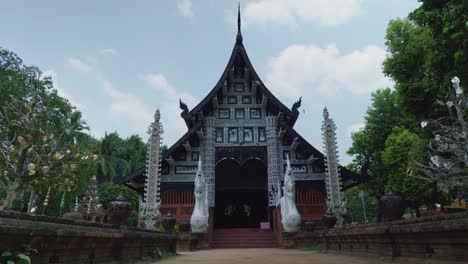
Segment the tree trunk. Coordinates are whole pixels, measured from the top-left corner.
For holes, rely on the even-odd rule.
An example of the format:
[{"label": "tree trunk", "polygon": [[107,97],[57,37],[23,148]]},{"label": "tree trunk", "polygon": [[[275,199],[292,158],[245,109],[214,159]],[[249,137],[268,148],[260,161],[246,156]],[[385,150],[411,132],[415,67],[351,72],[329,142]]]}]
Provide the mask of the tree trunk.
[{"label": "tree trunk", "polygon": [[31,214],[31,211],[33,207],[34,198],[35,194],[35,190],[33,189],[32,188],[30,195],[30,197],[28,205],[27,213],[30,214]]},{"label": "tree trunk", "polygon": [[6,204],[5,208],[10,209],[13,207],[13,203],[18,197],[20,193],[19,188],[18,189],[19,185],[18,183],[13,183],[12,185],[6,186],[6,195],[7,193],[6,200]]}]

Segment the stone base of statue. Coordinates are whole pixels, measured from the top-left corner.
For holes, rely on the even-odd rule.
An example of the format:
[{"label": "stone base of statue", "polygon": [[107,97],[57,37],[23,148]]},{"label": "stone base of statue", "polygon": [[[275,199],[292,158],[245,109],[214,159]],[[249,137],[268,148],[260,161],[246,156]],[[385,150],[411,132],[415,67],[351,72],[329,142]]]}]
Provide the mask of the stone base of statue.
[{"label": "stone base of statue", "polygon": [[294,233],[299,231],[300,230],[301,218],[296,208],[292,206],[287,206],[286,201],[283,196],[280,200],[280,201],[281,223],[285,232],[290,233]]},{"label": "stone base of statue", "polygon": [[210,248],[209,242],[208,235],[207,233],[191,233],[190,236],[190,250],[193,251],[193,250],[206,249]]},{"label": "stone base of statue", "polygon": [[192,215],[190,223],[191,225],[191,232],[194,233],[203,234],[208,232],[208,216],[202,216]]}]

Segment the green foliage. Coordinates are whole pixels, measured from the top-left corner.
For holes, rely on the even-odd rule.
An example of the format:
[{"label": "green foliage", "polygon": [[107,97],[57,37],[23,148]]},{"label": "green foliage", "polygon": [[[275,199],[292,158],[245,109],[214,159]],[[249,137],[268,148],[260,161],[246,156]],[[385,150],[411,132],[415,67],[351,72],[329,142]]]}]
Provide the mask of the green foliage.
[{"label": "green foliage", "polygon": [[168,258],[174,256],[176,256],[176,253],[171,252],[163,250],[162,250],[158,247],[156,247],[152,252],[152,258],[155,260],[160,260]]},{"label": "green foliage", "polygon": [[99,151],[98,149],[99,156],[97,166],[97,179],[99,184],[107,181],[111,181],[115,178],[121,178],[145,165],[146,159],[146,145],[139,136],[134,135],[126,139],[120,138],[118,134],[116,132],[109,134],[106,133],[99,145]]},{"label": "green foliage", "polygon": [[310,251],[319,252],[319,253],[324,251],[324,247],[323,243],[317,242],[314,243],[309,245],[308,245],[303,248],[303,250],[308,251]]},{"label": "green foliage", "polygon": [[[90,182],[96,171],[96,165],[97,161],[93,156],[97,149],[99,141],[88,135],[84,134],[78,138],[77,142],[83,150],[87,154],[88,158],[80,165],[78,173],[76,175],[77,179],[76,184],[74,189],[66,192],[64,203],[64,206],[61,211],[62,214],[71,211],[75,206],[75,201],[76,197],[80,198],[88,189]],[[60,203],[63,192],[64,191],[53,189],[52,188],[48,206],[45,211],[45,214],[51,216],[59,216],[60,212]],[[43,204],[48,188],[47,184],[41,184],[36,190],[35,198],[38,204],[36,204],[37,208],[38,208],[36,213],[41,213],[43,209]]]},{"label": "green foliage", "polygon": [[463,80],[468,80],[468,31],[466,25],[468,10],[468,1],[454,1],[422,0],[421,6],[412,12],[407,19],[398,19],[391,21],[387,29],[386,43],[390,56],[384,61],[384,72],[394,80],[399,99],[400,105],[407,114],[420,118],[436,118],[440,109],[435,108],[435,100],[443,99],[448,95],[450,87],[450,79],[454,76],[458,76]]},{"label": "green foliage", "polygon": [[128,173],[128,162],[121,157],[125,151],[124,146],[124,141],[120,138],[116,132],[113,133],[109,134],[106,133],[99,146],[99,155],[97,167],[97,177],[98,183],[103,183],[107,181],[111,181],[115,176],[120,176],[124,175]]},{"label": "green foliage", "polygon": [[365,184],[365,189],[372,195],[379,198],[389,186],[400,192],[410,205],[414,207],[426,204],[431,206],[434,202],[444,200],[434,184],[421,181],[407,175],[407,171],[414,161],[425,161],[428,149],[427,144],[432,131],[423,131],[418,124],[428,119],[436,119],[447,115],[447,107],[436,104],[437,100],[445,100],[449,95],[451,79],[458,75],[462,81],[468,80],[468,32],[467,27],[468,1],[461,1],[420,0],[422,4],[405,19],[395,19],[389,23],[386,33],[386,44],[389,55],[384,62],[383,72],[395,81],[395,91],[381,90],[372,95],[372,105],[367,112],[365,128],[352,136],[353,144],[347,153],[355,155],[354,166],[359,167],[369,165],[369,182]]},{"label": "green foliage", "polygon": [[[349,189],[344,192],[344,194],[346,201],[347,213],[343,217],[345,223],[365,223],[365,218],[369,222],[375,221],[377,212],[378,200],[367,191],[360,187],[361,186],[357,186]],[[363,195],[364,205],[360,196],[361,191]],[[365,217],[364,217],[364,206],[365,208]]]},{"label": "green foliage", "polygon": [[115,199],[121,192],[125,198],[131,203],[132,209],[137,210],[139,205],[139,202],[138,193],[125,186],[116,184],[111,182],[107,182],[98,186],[98,190],[101,203],[103,204],[104,208],[107,208],[108,203]]},{"label": "green foliage", "polygon": [[123,159],[127,161],[128,167],[128,171],[131,173],[135,171],[140,168],[146,164],[146,159],[147,149],[146,145],[142,140],[140,136],[136,135],[132,135],[124,141],[125,151],[122,156]]},{"label": "green foliage", "polygon": [[385,147],[385,142],[387,138],[392,132],[393,127],[401,125],[404,121],[402,118],[402,114],[397,104],[397,98],[395,92],[387,88],[388,89],[379,90],[372,94],[372,105],[367,111],[365,119],[366,124],[364,129],[352,135],[352,145],[347,154],[354,154],[354,163],[363,166],[370,163],[369,170],[370,179],[365,185],[370,194],[376,197],[379,197],[384,194],[388,173],[383,165],[382,158],[382,152]]},{"label": "green foliage", "polygon": [[162,145],[161,148],[161,153],[163,157],[165,157],[167,153],[168,149],[167,145]]},{"label": "green foliage", "polygon": [[31,260],[30,256],[34,253],[34,254],[38,254],[38,251],[30,246],[29,244],[23,244],[19,250],[12,250],[8,249],[4,251],[0,254],[0,260],[5,261],[2,263],[13,264],[30,264]]},{"label": "green foliage", "polygon": [[390,187],[395,191],[401,193],[410,206],[414,207],[418,207],[423,204],[430,204],[432,196],[432,188],[431,184],[425,181],[422,181],[414,177],[408,176],[407,172],[414,162],[423,162],[426,158],[426,150],[427,142],[422,139],[416,134],[402,127],[394,127],[392,134],[386,139],[386,146],[383,152],[383,163],[389,174],[389,179],[387,183],[387,188]]},{"label": "green foliage", "polygon": [[[100,141],[84,133],[88,128],[82,119],[82,114],[65,99],[59,96],[53,86],[51,78],[43,75],[37,67],[24,65],[21,59],[15,54],[0,47],[0,137],[4,144],[0,144],[0,198],[7,197],[7,207],[11,207],[15,199],[21,195],[26,202],[33,191],[37,212],[42,212],[44,199],[48,189],[52,187],[48,206],[44,212],[48,215],[58,216],[60,212],[60,203],[63,192],[67,191],[62,212],[68,211],[74,207],[75,197],[81,197],[88,187],[91,178],[95,175],[100,183],[111,181],[116,177],[123,177],[145,165],[146,155],[146,145],[139,136],[134,135],[126,139],[121,139],[117,133],[108,134]],[[138,200],[130,194],[129,198],[136,209]],[[128,188],[121,188],[126,192]]]},{"label": "green foliage", "polygon": [[286,249],[297,249],[298,246],[296,242],[295,241],[291,241],[290,243],[289,241],[286,245]]},{"label": "green foliage", "polygon": [[21,59],[13,53],[0,48],[0,106],[0,137],[3,141],[0,145],[0,183],[7,191],[7,207],[11,206],[13,202],[23,190],[35,190],[44,185],[56,188],[72,190],[77,183],[76,175],[83,161],[84,152],[77,143],[77,139],[87,127],[81,118],[81,114],[65,99],[59,96],[53,87],[51,78],[43,75],[38,68],[23,65]]},{"label": "green foliage", "polygon": [[0,185],[0,199],[4,199],[6,196],[6,191],[4,186]]}]

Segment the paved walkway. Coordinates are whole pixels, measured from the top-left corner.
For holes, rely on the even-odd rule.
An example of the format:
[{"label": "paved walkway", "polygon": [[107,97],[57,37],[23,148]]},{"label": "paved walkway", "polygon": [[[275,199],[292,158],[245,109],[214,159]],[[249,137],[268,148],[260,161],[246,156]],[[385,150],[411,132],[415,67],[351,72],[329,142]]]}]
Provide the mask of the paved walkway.
[{"label": "paved walkway", "polygon": [[321,264],[367,264],[390,263],[388,262],[383,262],[376,258],[363,258],[348,256],[329,254],[319,253],[311,251],[296,250],[290,249],[267,248],[265,249],[219,249],[203,250],[192,252],[182,252],[177,256],[158,262],[164,264],[180,263],[185,264],[272,264],[310,264],[314,263]]}]

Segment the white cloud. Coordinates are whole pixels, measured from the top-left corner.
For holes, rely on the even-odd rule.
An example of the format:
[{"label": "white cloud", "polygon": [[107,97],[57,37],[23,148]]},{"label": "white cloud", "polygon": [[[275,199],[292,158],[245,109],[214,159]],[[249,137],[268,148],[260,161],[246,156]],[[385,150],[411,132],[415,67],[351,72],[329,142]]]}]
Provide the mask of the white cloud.
[{"label": "white cloud", "polygon": [[156,74],[148,74],[142,77],[142,79],[146,81],[148,85],[160,92],[161,92],[165,95],[170,96],[176,96],[176,91],[175,87],[171,85],[168,81],[165,76],[159,73],[154,73]]},{"label": "white cloud", "polygon": [[363,123],[357,123],[353,124],[347,128],[348,135],[350,136],[355,133],[361,131],[365,126],[365,124]]},{"label": "white cloud", "polygon": [[180,15],[184,17],[193,17],[194,15],[194,13],[193,8],[191,0],[178,0],[177,5],[178,10]]},{"label": "white cloud", "polygon": [[47,70],[42,73],[42,77],[50,76],[52,80],[53,88],[57,90],[58,95],[69,100],[70,104],[74,106],[85,115],[85,113],[88,109],[87,106],[79,102],[72,96],[59,84],[57,72],[53,70]]},{"label": "white cloud", "polygon": [[100,50],[100,53],[103,55],[109,55],[109,56],[113,55],[117,55],[118,53],[115,49],[111,48],[108,48]]},{"label": "white cloud", "polygon": [[87,130],[84,132],[91,136],[97,139],[100,139],[104,137],[104,133],[103,133],[100,131],[96,130],[90,126],[89,125],[89,130]]},{"label": "white cloud", "polygon": [[344,90],[356,94],[365,94],[380,88],[384,88],[392,85],[391,81],[382,74],[382,63],[386,56],[386,52],[383,48],[371,45],[367,46],[362,49],[353,51],[347,54],[341,54],[339,50],[334,43],[333,43],[324,48],[313,45],[308,46],[302,45],[292,45],[282,50],[278,56],[269,59],[266,82],[268,86],[279,95],[291,98],[296,98],[309,92],[317,91],[324,95],[333,96],[338,92]]},{"label": "white cloud", "polygon": [[116,120],[128,123],[135,125],[144,131],[149,125],[152,121],[153,114],[147,108],[141,100],[134,95],[122,92],[115,88],[114,88],[112,83],[108,80],[102,79],[104,92],[110,97],[112,101],[110,107],[111,117]]},{"label": "white cloud", "polygon": [[[242,24],[246,26],[254,25],[259,26],[283,25],[284,26],[295,27],[301,22],[307,24],[328,27],[334,27],[346,23],[359,14],[361,10],[361,4],[362,0],[275,0],[255,0],[247,2],[242,10]],[[234,17],[232,12],[226,12],[226,19],[232,22]]]},{"label": "white cloud", "polygon": [[69,66],[85,73],[89,73],[95,66],[97,63],[96,59],[95,59],[92,57],[88,56],[85,60],[79,59],[78,58],[70,57],[67,61],[67,65]]},{"label": "white cloud", "polygon": [[167,138],[170,143],[178,139],[175,137],[187,131],[187,128],[184,121],[180,115],[181,111],[179,108],[179,98],[190,107],[194,107],[197,102],[197,99],[189,93],[177,91],[177,90],[167,79],[162,73],[155,73],[153,74],[148,74],[141,77],[150,87],[161,93],[160,101],[158,103],[161,113],[162,122],[165,127]]}]

